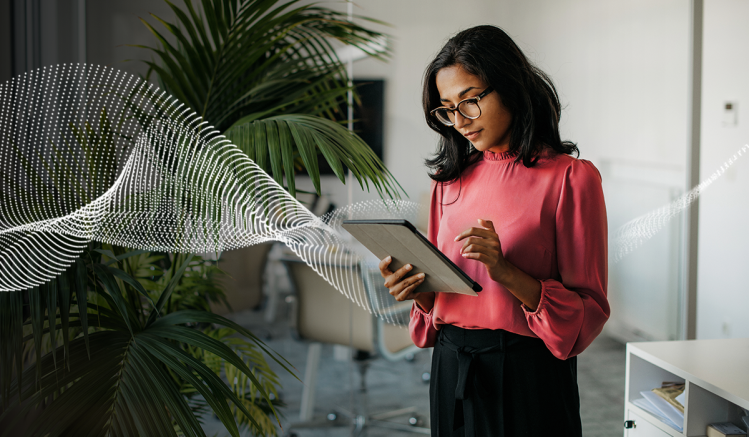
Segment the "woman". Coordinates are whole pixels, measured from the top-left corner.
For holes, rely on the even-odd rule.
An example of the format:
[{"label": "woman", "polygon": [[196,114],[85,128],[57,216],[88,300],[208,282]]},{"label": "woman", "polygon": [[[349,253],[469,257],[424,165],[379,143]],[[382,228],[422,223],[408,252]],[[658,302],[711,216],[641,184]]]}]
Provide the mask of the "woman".
[{"label": "woman", "polygon": [[418,293],[424,275],[408,276],[409,264],[394,272],[389,270],[390,256],[379,264],[391,294],[399,301],[414,299],[409,329],[414,343],[421,347],[434,347],[430,392],[432,436],[581,436],[581,428],[575,359],[599,334],[610,313],[607,298],[607,226],[600,174],[590,162],[569,156],[578,150],[575,144],[560,140],[558,125],[561,109],[556,91],[548,76],[532,65],[509,36],[498,27],[480,26],[463,31],[450,39],[426,70],[422,101],[428,125],[441,135],[437,156],[426,164],[433,170],[428,238],[483,288],[478,297],[447,293]]}]

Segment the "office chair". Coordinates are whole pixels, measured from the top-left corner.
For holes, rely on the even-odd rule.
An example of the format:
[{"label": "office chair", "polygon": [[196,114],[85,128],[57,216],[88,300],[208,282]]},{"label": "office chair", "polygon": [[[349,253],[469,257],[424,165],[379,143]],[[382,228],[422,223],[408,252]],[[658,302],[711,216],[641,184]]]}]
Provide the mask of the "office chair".
[{"label": "office chair", "polygon": [[[407,330],[387,323],[356,304],[352,305],[348,299],[335,289],[305,263],[297,260],[284,260],[295,293],[286,298],[291,307],[291,322],[292,336],[312,342],[309,347],[300,415],[301,422],[290,425],[287,431],[293,437],[293,429],[338,426],[337,413],[349,418],[352,426],[352,435],[359,436],[369,427],[380,427],[420,434],[430,434],[430,430],[421,426],[415,408],[404,408],[379,414],[371,415],[364,411],[357,413],[338,408],[336,413],[329,414],[327,420],[313,421],[314,395],[322,343],[350,346],[358,352],[353,356],[361,377],[360,397],[364,396],[366,371],[371,361],[380,357],[390,361],[404,359],[420,350],[411,340]],[[398,303],[393,300],[379,278],[379,272],[365,266],[358,266],[355,277],[362,281],[369,300],[378,299],[382,302],[390,302],[394,305],[385,310],[390,318],[399,319],[407,325],[411,306],[410,302]],[[409,424],[392,422],[387,419],[410,414]],[[349,325],[352,320],[351,329],[341,329]]]},{"label": "office chair", "polygon": [[220,279],[225,291],[227,302],[230,308],[223,303],[217,302],[211,302],[211,311],[217,314],[224,315],[229,313],[256,309],[260,306],[263,296],[263,275],[269,253],[273,245],[272,243],[262,243],[251,246],[222,252],[218,262],[218,267],[228,275]]}]

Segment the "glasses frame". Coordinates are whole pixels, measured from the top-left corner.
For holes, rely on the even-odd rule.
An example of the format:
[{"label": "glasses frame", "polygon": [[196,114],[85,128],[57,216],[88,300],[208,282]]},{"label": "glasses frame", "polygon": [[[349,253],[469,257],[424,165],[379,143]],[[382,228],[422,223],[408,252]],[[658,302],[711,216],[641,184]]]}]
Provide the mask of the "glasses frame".
[{"label": "glasses frame", "polygon": [[[449,123],[442,120],[435,113],[440,110],[445,110],[453,113],[453,116],[457,110],[464,118],[473,120],[478,119],[482,114],[481,110],[480,105],[478,105],[482,98],[494,91],[491,86],[486,88],[483,92],[476,96],[462,100],[453,108],[449,108],[444,106],[436,108],[430,111],[430,115],[437,119],[441,123],[446,126],[454,126],[454,122]],[[474,101],[479,110],[479,115],[473,117],[465,115],[460,109],[460,107],[464,102]]]}]

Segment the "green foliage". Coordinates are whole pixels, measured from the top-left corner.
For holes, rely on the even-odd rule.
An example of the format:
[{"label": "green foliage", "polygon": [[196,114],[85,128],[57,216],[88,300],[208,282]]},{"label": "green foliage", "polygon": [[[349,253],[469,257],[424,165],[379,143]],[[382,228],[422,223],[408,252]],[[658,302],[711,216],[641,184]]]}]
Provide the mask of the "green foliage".
[{"label": "green foliage", "polygon": [[[85,436],[204,436],[198,418],[211,410],[235,437],[244,426],[256,435],[276,435],[279,380],[268,365],[268,356],[289,372],[288,363],[246,329],[209,311],[209,302],[224,299],[216,280],[222,274],[214,264],[192,255],[158,253],[93,244],[65,271],[45,285],[23,291],[0,293],[0,436]],[[371,183],[382,197],[399,197],[402,189],[364,141],[341,126],[341,106],[351,88],[343,63],[337,58],[330,39],[358,47],[376,57],[388,57],[369,48],[384,35],[348,22],[344,15],[325,8],[275,0],[202,0],[198,6],[187,0],[181,8],[167,1],[178,19],[174,24],[155,17],[163,31],[143,22],[160,41],[160,48],[146,47],[157,59],[146,62],[164,89],[211,123],[295,196],[295,173],[305,168],[320,194],[318,155],[322,155],[343,182],[347,167],[363,188]],[[119,134],[124,114],[100,113],[93,119],[71,128],[69,143],[51,144],[49,159],[37,157],[44,169],[38,172],[20,152],[21,164],[28,166],[28,185],[0,176],[12,190],[37,190],[39,205],[28,205],[32,210],[71,197],[87,204],[110,186],[116,172],[115,141],[133,141]],[[134,103],[138,96],[122,96],[123,102],[144,127],[150,120]],[[65,156],[81,150],[81,168],[70,168]],[[69,183],[49,186],[43,181],[56,174]],[[0,193],[0,204],[6,204],[8,193]],[[96,154],[106,154],[107,160],[95,159]],[[75,173],[91,176],[79,181]]]},{"label": "green foliage", "polygon": [[[267,355],[289,370],[285,360],[270,350],[250,332],[230,320],[201,309],[207,306],[206,294],[196,293],[210,276],[221,272],[208,262],[190,255],[169,256],[106,246],[90,250],[62,275],[45,285],[27,291],[0,294],[0,412],[0,436],[88,435],[203,436],[198,413],[211,410],[235,437],[241,427],[249,427],[255,435],[275,435],[278,380],[265,359]],[[213,296],[223,295],[216,288]]]},{"label": "green foliage", "polygon": [[[149,67],[149,75],[154,72],[162,88],[201,115],[220,132],[229,134],[231,140],[279,183],[285,181],[292,196],[296,194],[295,175],[297,169],[304,168],[312,179],[316,190],[320,194],[320,178],[316,155],[322,154],[341,181],[345,182],[345,167],[350,169],[362,188],[371,181],[380,196],[399,197],[402,189],[374,153],[362,140],[335,121],[346,117],[340,109],[351,89],[345,67],[332,48],[331,39],[360,48],[372,56],[384,59],[390,55],[387,51],[379,52],[371,48],[384,39],[384,35],[347,21],[345,14],[314,5],[299,5],[299,1],[259,0],[202,0],[198,8],[189,0],[181,8],[166,0],[175,14],[177,22],[171,23],[152,14],[160,25],[155,27],[142,20],[159,41],[159,47],[136,46],[150,50],[157,60],[144,61]],[[371,22],[376,20],[356,17]]]},{"label": "green foliage", "polygon": [[[205,330],[206,334],[230,346],[242,359],[246,363],[254,363],[252,371],[259,385],[239,368],[233,364],[206,350],[195,350],[195,354],[203,359],[207,366],[218,374],[224,374],[234,393],[240,401],[243,407],[250,411],[258,422],[259,427],[253,427],[249,429],[262,431],[259,435],[276,435],[276,428],[271,419],[274,407],[285,405],[279,401],[277,388],[280,384],[278,377],[271,369],[263,357],[262,351],[254,344],[237,337],[231,329],[227,328]],[[235,405],[229,405],[233,412],[238,418],[241,425],[252,425],[246,416],[240,414],[240,408]],[[268,393],[269,403],[263,393]]]}]

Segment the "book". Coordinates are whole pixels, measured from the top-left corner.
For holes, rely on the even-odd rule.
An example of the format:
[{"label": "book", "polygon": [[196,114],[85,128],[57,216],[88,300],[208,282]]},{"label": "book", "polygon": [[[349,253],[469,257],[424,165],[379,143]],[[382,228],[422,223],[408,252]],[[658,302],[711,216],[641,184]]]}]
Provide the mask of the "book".
[{"label": "book", "polygon": [[667,419],[665,422],[682,433],[683,430],[684,414],[664,399],[651,391],[643,391],[639,393],[643,396],[643,398],[653,407],[647,411],[653,412],[657,410],[656,416]]},{"label": "book", "polygon": [[676,408],[683,414],[684,412],[684,406],[677,398],[684,392],[685,388],[685,384],[681,383],[680,384],[674,383],[664,383],[661,388],[655,388],[651,390],[670,404]]},{"label": "book", "polygon": [[653,415],[664,423],[678,431],[683,432],[683,428],[672,422],[668,417],[664,415],[647,400],[644,398],[639,398],[632,401],[634,405]]},{"label": "book", "polygon": [[724,422],[722,423],[715,423],[708,425],[706,431],[707,437],[746,437],[747,433],[732,423],[728,422]]}]

